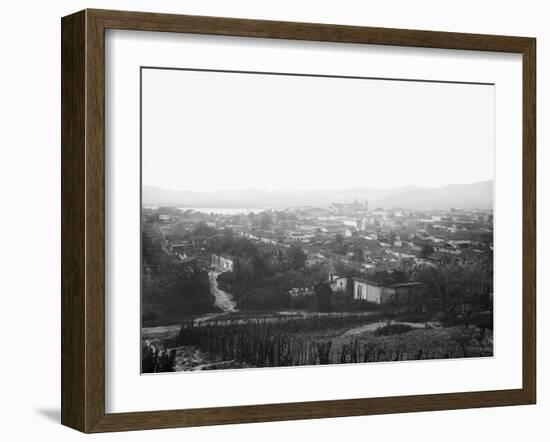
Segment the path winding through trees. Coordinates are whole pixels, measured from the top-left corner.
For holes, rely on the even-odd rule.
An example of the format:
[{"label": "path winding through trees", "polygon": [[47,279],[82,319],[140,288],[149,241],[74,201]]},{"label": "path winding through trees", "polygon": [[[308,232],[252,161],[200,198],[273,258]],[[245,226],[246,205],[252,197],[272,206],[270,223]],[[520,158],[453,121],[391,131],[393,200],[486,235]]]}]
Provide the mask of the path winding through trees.
[{"label": "path winding through trees", "polygon": [[215,299],[215,306],[221,309],[224,313],[235,312],[236,310],[236,303],[233,299],[232,295],[222,290],[218,286],[217,277],[221,272],[210,271],[208,275],[210,284],[210,292],[214,295]]}]

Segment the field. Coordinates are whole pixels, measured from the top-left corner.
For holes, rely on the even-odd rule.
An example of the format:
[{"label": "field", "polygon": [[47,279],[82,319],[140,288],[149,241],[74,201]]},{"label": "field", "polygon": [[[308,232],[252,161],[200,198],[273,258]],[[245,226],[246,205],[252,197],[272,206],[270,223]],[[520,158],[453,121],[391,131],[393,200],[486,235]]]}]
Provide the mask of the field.
[{"label": "field", "polygon": [[444,327],[436,323],[400,322],[383,318],[380,313],[360,314],[314,314],[302,315],[296,314],[272,315],[267,314],[252,318],[245,315],[225,315],[187,322],[180,326],[144,329],[143,338],[166,351],[175,350],[173,371],[225,369],[230,368],[317,365],[345,363],[397,361],[492,356],[492,331],[472,326],[468,327],[460,326]]}]

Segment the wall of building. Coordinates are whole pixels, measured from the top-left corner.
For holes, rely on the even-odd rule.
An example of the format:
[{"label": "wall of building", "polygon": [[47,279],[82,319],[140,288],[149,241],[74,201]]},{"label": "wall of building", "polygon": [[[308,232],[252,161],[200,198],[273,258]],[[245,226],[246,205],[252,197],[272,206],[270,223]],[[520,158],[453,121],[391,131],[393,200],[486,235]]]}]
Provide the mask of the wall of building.
[{"label": "wall of building", "polygon": [[384,296],[384,288],[379,286],[374,285],[361,281],[354,280],[354,299],[362,300],[376,303],[380,304]]},{"label": "wall of building", "polygon": [[223,255],[213,254],[212,253],[211,262],[212,266],[222,271],[233,271],[233,268],[234,260],[231,258]]}]

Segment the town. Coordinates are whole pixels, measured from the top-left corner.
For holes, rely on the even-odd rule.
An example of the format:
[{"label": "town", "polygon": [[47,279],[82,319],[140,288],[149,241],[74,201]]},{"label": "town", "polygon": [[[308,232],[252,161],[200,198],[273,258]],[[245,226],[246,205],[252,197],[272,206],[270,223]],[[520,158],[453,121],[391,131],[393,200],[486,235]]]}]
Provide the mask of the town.
[{"label": "town", "polygon": [[[275,318],[296,327],[298,319],[311,323],[318,321],[317,328],[331,331],[306,341],[300,357],[276,365],[295,365],[357,361],[385,357],[368,349],[372,343],[358,338],[372,338],[375,331],[380,335],[403,335],[407,332],[430,335],[455,334],[441,345],[446,349],[428,356],[426,350],[416,346],[390,350],[393,358],[492,356],[492,317],[493,211],[451,208],[447,210],[418,210],[372,207],[367,200],[332,204],[327,207],[303,207],[246,211],[222,211],[168,207],[151,207],[142,209],[142,327],[181,326],[178,344],[196,344],[192,337],[205,324],[215,324],[225,336],[233,326],[244,330],[247,321],[261,319],[268,325]],[[364,353],[348,354],[347,343],[326,340],[336,329],[360,331],[348,336],[360,341]],[[229,361],[250,366],[272,365],[265,357],[244,357],[235,349]],[[228,355],[210,351],[211,368],[227,362]],[[332,350],[323,352],[325,342],[331,342]],[[180,361],[180,365],[187,369],[190,361]]]}]

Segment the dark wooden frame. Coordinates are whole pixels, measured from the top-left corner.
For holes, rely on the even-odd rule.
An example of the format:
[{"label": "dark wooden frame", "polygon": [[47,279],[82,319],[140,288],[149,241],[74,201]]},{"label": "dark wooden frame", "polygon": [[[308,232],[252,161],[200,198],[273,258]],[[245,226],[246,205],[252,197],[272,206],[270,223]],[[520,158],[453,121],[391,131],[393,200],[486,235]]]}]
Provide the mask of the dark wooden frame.
[{"label": "dark wooden frame", "polygon": [[[536,142],[536,40],[532,38],[286,22],[100,10],[85,10],[62,18],[62,341],[62,423],[84,432],[98,432],[314,418],[530,404],[536,401]],[[105,185],[104,174],[105,134],[104,33],[105,29],[118,29],[318,41],[519,53],[523,58],[523,385],[521,389],[292,403],[110,414],[105,414],[105,318],[104,313]]]}]

